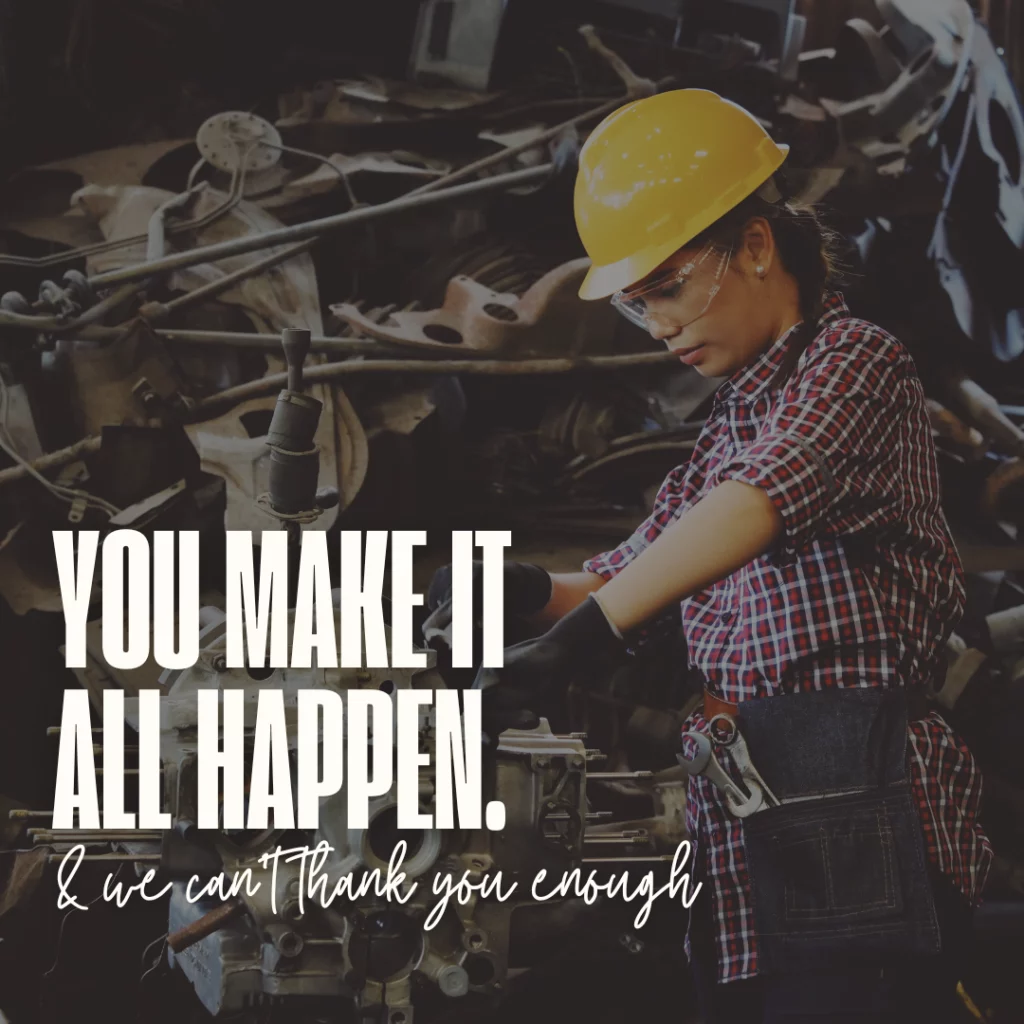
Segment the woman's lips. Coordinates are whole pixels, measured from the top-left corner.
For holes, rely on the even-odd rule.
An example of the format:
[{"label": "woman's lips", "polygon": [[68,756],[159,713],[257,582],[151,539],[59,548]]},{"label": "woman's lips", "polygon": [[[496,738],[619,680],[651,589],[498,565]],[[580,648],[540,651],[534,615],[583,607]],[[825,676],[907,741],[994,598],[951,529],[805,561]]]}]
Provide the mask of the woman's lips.
[{"label": "woman's lips", "polygon": [[685,351],[680,352],[679,357],[681,362],[688,365],[692,365],[700,359],[703,353],[704,343],[701,343],[696,346]]}]

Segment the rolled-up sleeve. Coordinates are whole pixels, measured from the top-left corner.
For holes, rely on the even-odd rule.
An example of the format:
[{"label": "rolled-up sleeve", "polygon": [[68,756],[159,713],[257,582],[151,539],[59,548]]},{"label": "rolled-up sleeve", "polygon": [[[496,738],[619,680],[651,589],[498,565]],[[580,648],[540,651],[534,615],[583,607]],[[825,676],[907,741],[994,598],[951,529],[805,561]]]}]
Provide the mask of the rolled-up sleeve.
[{"label": "rolled-up sleeve", "polygon": [[592,557],[583,563],[583,571],[599,575],[606,580],[610,579],[630,563],[657,538],[664,529],[681,514],[690,503],[682,497],[683,481],[688,466],[682,464],[671,471],[660,488],[651,513],[628,538],[614,548]]},{"label": "rolled-up sleeve", "polygon": [[778,548],[790,556],[821,532],[836,534],[855,533],[899,516],[901,502],[900,423],[908,417],[910,405],[906,390],[912,363],[901,345],[880,332],[867,336],[845,333],[817,353],[794,381],[790,382],[760,434],[720,468],[716,482],[733,479],[763,488],[779,513],[785,529]]}]

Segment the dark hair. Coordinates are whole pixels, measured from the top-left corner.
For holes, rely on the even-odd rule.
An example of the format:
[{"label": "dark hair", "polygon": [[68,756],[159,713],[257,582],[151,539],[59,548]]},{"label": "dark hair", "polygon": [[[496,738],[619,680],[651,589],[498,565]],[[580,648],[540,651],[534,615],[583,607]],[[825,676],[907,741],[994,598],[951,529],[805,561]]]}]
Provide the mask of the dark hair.
[{"label": "dark hair", "polygon": [[800,356],[816,338],[825,290],[839,277],[838,234],[824,224],[813,206],[784,201],[772,180],[749,196],[696,237],[688,246],[712,242],[725,247],[739,247],[747,223],[754,217],[762,217],[769,222],[783,266],[795,279],[798,284],[802,322],[787,348],[782,362],[772,381],[772,387],[780,387],[792,372]]}]

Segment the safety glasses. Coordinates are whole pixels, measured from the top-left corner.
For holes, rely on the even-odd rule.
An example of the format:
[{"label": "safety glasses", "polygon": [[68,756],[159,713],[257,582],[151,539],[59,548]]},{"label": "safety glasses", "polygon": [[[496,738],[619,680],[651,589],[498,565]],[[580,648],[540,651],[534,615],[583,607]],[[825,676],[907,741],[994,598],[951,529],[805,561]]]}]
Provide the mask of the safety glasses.
[{"label": "safety glasses", "polygon": [[652,321],[662,320],[666,324],[681,328],[693,322],[705,313],[721,286],[721,282],[732,255],[732,249],[723,249],[714,243],[708,243],[689,261],[681,266],[669,268],[627,290],[616,292],[611,299],[612,305],[624,316],[639,327],[649,331]]}]

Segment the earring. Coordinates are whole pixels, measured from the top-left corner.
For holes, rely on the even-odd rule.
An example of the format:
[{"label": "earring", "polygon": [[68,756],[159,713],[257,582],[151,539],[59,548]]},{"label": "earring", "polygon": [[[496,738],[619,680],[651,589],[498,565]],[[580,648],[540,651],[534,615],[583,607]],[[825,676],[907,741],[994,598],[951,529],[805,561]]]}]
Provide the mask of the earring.
[{"label": "earring", "polygon": [[758,276],[763,278],[765,274],[765,269],[763,265],[757,265],[755,269]]}]

